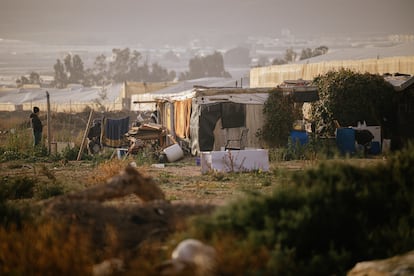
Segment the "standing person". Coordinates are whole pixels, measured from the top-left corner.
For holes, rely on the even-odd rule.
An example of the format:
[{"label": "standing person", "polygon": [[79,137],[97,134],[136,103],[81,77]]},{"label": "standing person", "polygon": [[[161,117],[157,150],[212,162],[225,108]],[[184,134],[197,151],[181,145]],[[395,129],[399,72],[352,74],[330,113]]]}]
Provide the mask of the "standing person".
[{"label": "standing person", "polygon": [[40,112],[39,107],[35,106],[33,109],[33,113],[30,114],[31,126],[33,130],[34,144],[34,146],[36,146],[40,144],[42,137],[42,130],[43,126],[41,121],[38,116],[39,110]]}]

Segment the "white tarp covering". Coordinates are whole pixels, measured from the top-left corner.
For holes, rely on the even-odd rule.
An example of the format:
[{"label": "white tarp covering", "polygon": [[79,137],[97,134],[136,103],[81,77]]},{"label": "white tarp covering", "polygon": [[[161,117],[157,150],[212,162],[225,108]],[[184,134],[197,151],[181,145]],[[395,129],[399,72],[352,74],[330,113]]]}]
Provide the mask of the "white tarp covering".
[{"label": "white tarp covering", "polygon": [[245,150],[221,151],[201,152],[200,156],[201,166],[202,173],[206,173],[210,171],[225,172],[243,172],[259,170],[265,171],[269,171],[269,162],[268,151],[264,149],[250,149]]},{"label": "white tarp covering", "polygon": [[202,78],[200,79],[188,80],[180,82],[175,85],[156,91],[149,93],[134,95],[132,95],[131,99],[133,104],[131,109],[135,111],[142,110],[151,110],[154,108],[154,104],[148,104],[148,102],[159,100],[168,101],[178,101],[186,99],[193,98],[195,94],[194,89],[195,86],[222,87],[235,87],[236,80],[231,78]]},{"label": "white tarp covering", "polygon": [[20,104],[32,102],[40,102],[45,100],[46,91],[48,91],[51,99],[54,103],[67,104],[71,102],[83,103],[92,102],[98,100],[111,103],[119,100],[122,90],[122,84],[116,84],[107,86],[103,92],[102,87],[75,87],[62,89],[50,88],[18,88],[0,93],[0,103]]}]

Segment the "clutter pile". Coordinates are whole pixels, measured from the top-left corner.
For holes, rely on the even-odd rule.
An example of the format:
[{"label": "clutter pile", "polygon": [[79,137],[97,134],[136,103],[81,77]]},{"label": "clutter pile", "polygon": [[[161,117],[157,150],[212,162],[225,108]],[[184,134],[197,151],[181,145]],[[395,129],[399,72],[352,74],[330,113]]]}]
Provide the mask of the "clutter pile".
[{"label": "clutter pile", "polygon": [[151,123],[145,123],[138,126],[132,126],[129,130],[125,135],[129,143],[128,154],[135,154],[144,148],[150,146],[154,149],[163,148],[165,143],[167,132],[166,128],[159,124]]}]

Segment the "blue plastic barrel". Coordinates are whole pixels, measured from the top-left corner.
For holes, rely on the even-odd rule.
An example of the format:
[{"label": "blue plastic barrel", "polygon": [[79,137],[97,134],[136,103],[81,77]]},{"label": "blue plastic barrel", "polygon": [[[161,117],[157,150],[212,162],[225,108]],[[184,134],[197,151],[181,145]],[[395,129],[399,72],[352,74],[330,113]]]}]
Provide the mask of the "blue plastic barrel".
[{"label": "blue plastic barrel", "polygon": [[370,153],[376,155],[381,153],[381,149],[380,142],[378,141],[373,141],[371,142]]},{"label": "blue plastic barrel", "polygon": [[299,140],[300,145],[304,145],[304,144],[308,143],[308,135],[306,131],[297,131],[293,130],[290,132],[290,136],[293,143],[296,144]]},{"label": "blue plastic barrel", "polygon": [[355,153],[355,130],[352,128],[339,128],[337,129],[336,138],[336,142],[339,149],[342,154],[350,154]]}]

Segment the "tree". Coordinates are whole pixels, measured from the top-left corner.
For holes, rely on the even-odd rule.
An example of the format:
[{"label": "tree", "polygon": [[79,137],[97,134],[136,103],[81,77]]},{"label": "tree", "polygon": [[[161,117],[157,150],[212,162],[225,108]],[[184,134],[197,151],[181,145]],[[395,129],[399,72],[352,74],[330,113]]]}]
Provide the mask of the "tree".
[{"label": "tree", "polygon": [[335,129],[334,120],[338,121],[341,126],[356,126],[358,122],[366,121],[367,125],[383,125],[385,118],[390,118],[392,106],[393,88],[382,76],[368,73],[357,73],[347,69],[342,69],[338,71],[331,71],[323,75],[316,77],[313,82],[318,86],[319,97],[319,101],[312,103],[311,116],[317,127],[322,126],[326,127],[325,134],[333,134]]},{"label": "tree", "polygon": [[109,68],[110,76],[111,80],[115,82],[134,81],[155,81],[153,82],[162,81],[166,81],[171,80],[167,77],[170,76],[168,70],[162,67],[157,63],[152,65],[152,73],[149,69],[149,65],[145,62],[142,66],[139,66],[139,63],[142,58],[142,56],[139,52],[134,50],[131,54],[129,47],[124,49],[112,49],[113,57],[113,61],[109,63]]},{"label": "tree", "polygon": [[189,60],[189,73],[181,73],[181,79],[193,79],[207,77],[232,77],[229,73],[225,71],[224,67],[224,63],[222,53],[216,52],[212,54],[204,57],[197,56]]},{"label": "tree", "polygon": [[224,64],[224,60],[222,54],[216,51],[212,54],[208,56],[204,59],[205,67],[207,76],[216,77],[224,77],[226,72],[225,73]]},{"label": "tree", "polygon": [[69,54],[67,54],[64,59],[63,62],[64,62],[64,66],[66,73],[68,77],[68,81],[70,84],[71,80],[71,76],[70,76],[73,69],[72,68],[72,56]]},{"label": "tree", "polygon": [[80,83],[83,81],[84,77],[84,67],[83,62],[80,57],[79,55],[74,55],[72,59],[72,69],[70,72],[70,82],[75,83]]},{"label": "tree", "polygon": [[40,76],[39,74],[35,72],[31,72],[28,79],[26,76],[22,76],[16,80],[16,86],[19,88],[26,84],[40,84]]},{"label": "tree", "polygon": [[203,59],[202,57],[197,56],[189,60],[189,72],[188,76],[190,79],[194,79],[199,78],[206,77],[206,73],[204,68]]},{"label": "tree", "polygon": [[60,88],[64,88],[68,84],[68,80],[67,76],[65,72],[65,68],[60,59],[57,59],[57,61],[55,65],[54,66],[54,83],[55,87]]},{"label": "tree", "polygon": [[16,80],[16,86],[19,88],[24,86],[22,85],[28,84],[30,83],[29,79],[27,77],[23,76],[22,76]]},{"label": "tree", "polygon": [[308,59],[309,58],[313,57],[313,52],[311,48],[305,48],[304,50],[303,48],[300,56],[300,60]]},{"label": "tree", "polygon": [[139,68],[138,76],[139,76],[141,81],[145,81],[144,82],[149,80],[151,72],[150,71],[149,66],[147,62],[146,62],[141,66]]},{"label": "tree", "polygon": [[283,59],[277,58],[275,58],[274,60],[273,58],[272,65],[282,65],[287,63],[287,61]]},{"label": "tree", "polygon": [[328,51],[328,47],[323,45],[321,46],[320,46],[314,49],[313,52],[313,56],[323,55],[327,53]]},{"label": "tree", "polygon": [[85,78],[85,72],[83,62],[81,59],[79,55],[73,55],[70,54],[66,55],[63,61],[64,65],[64,71],[67,77],[67,83],[82,83]]},{"label": "tree", "polygon": [[29,78],[31,84],[40,84],[40,77],[39,73],[33,72],[31,72]]},{"label": "tree", "polygon": [[96,57],[94,62],[93,67],[91,74],[92,75],[94,84],[98,85],[102,85],[108,78],[108,66],[106,62],[106,56],[102,54]]},{"label": "tree", "polygon": [[293,123],[298,117],[298,113],[295,107],[293,97],[289,95],[286,96],[278,91],[274,91],[270,93],[269,92],[269,96],[264,105],[263,112],[265,118],[263,128],[258,131],[257,135],[262,139],[271,147],[275,147],[284,146],[287,144],[289,135],[293,125]]},{"label": "tree", "polygon": [[162,67],[157,63],[153,63],[152,66],[151,74],[149,80],[150,81],[168,81],[169,79],[168,70]]},{"label": "tree", "polygon": [[309,48],[303,49],[301,53],[300,60],[302,60],[318,56],[326,54],[328,51],[328,47],[326,46],[320,46],[314,49],[313,50]]},{"label": "tree", "polygon": [[113,60],[114,61],[110,62],[109,67],[110,75],[113,81],[118,82],[123,82],[127,80],[129,71],[130,49],[128,48],[124,48],[126,49],[113,49],[112,52],[113,56]]},{"label": "tree", "polygon": [[139,61],[140,61],[142,57],[141,55],[138,51],[134,50],[131,55],[128,62],[129,71],[128,74],[128,80],[139,81],[143,81],[143,77],[140,73],[139,65]]},{"label": "tree", "polygon": [[296,61],[297,55],[297,54],[292,48],[288,48],[285,53],[285,60],[288,62],[292,62]]}]

